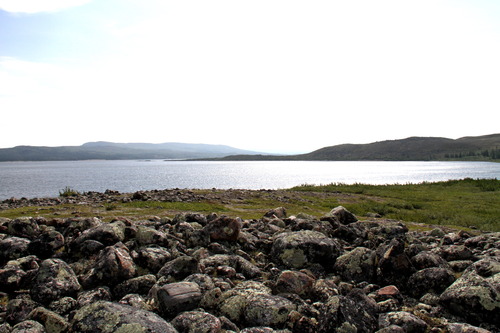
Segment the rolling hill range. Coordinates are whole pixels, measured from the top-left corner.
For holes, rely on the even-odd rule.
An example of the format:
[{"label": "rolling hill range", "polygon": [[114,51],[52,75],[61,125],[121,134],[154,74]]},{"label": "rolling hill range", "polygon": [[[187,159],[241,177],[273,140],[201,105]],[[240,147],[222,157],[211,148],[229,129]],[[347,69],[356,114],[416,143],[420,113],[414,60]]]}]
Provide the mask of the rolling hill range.
[{"label": "rolling hill range", "polygon": [[322,148],[306,154],[282,156],[264,155],[248,155],[228,156],[223,158],[223,160],[323,160],[342,161],[363,160],[386,161],[419,161],[442,160],[481,160],[483,161],[500,160],[500,133],[490,135],[452,139],[436,137],[412,137],[404,139],[383,141],[366,144],[344,144],[327,147]]},{"label": "rolling hill range", "polygon": [[112,160],[127,159],[183,159],[206,158],[214,158],[237,154],[259,154],[255,152],[239,149],[223,145],[172,143],[150,144],[152,143],[124,143],[102,142],[90,142],[79,146],[41,147],[43,146],[19,146],[11,148],[0,149],[0,161],[42,161],[75,160],[104,159]]}]

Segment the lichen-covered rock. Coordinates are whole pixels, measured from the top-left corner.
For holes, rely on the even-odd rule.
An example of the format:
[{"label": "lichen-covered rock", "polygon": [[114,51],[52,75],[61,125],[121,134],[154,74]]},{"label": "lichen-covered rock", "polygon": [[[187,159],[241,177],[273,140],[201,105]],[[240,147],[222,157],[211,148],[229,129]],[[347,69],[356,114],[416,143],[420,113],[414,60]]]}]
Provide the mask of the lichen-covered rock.
[{"label": "lichen-covered rock", "polygon": [[29,239],[18,237],[9,237],[4,239],[0,240],[0,265],[8,261],[13,259],[17,259],[28,255],[28,248],[30,241]]},{"label": "lichen-covered rock", "polygon": [[95,263],[91,269],[82,279],[82,284],[87,288],[96,286],[100,284],[111,286],[113,286],[125,280],[132,278],[136,275],[136,269],[135,264],[129,253],[128,248],[121,243],[118,243],[112,246],[109,246],[100,252],[98,257]]},{"label": "lichen-covered rock", "polygon": [[449,323],[446,328],[448,333],[493,333],[489,330],[488,330],[478,327],[473,326],[469,324],[463,323]]},{"label": "lichen-covered rock", "polygon": [[429,292],[432,292],[438,294],[442,292],[455,281],[455,277],[453,273],[449,270],[444,268],[434,267],[430,267],[418,271],[411,276],[408,281],[408,289],[413,296],[419,297]]},{"label": "lichen-covered rock", "polygon": [[106,333],[130,332],[145,333],[176,333],[177,331],[172,325],[159,316],[151,312],[142,310],[126,305],[104,301],[101,301],[88,305],[78,310],[72,319],[70,332],[77,333],[91,333],[95,332]]},{"label": "lichen-covered rock", "polygon": [[267,326],[275,328],[280,328],[287,322],[288,315],[291,311],[296,309],[296,306],[289,300],[280,296],[256,293],[248,296],[246,307],[244,308],[243,315],[244,321],[250,326]]},{"label": "lichen-covered rock", "polygon": [[362,247],[357,247],[351,251],[339,256],[335,262],[334,269],[344,280],[349,281],[361,282],[364,281],[370,282],[374,280],[376,269],[376,252],[370,249]]},{"label": "lichen-covered rock", "polygon": [[42,262],[38,271],[34,279],[30,293],[33,299],[43,304],[48,304],[53,301],[65,296],[75,296],[81,287],[79,282],[75,274],[69,265],[65,262],[59,259],[47,259]]},{"label": "lichen-covered rock", "polygon": [[170,261],[166,262],[156,275],[159,277],[169,277],[175,280],[181,280],[188,276],[199,272],[198,263],[196,259],[190,256],[180,256]]},{"label": "lichen-covered rock", "polygon": [[449,311],[467,318],[472,323],[489,322],[496,325],[500,325],[500,291],[486,278],[481,276],[474,269],[468,270],[441,294],[440,301]]},{"label": "lichen-covered rock", "polygon": [[5,319],[12,325],[16,324],[28,319],[28,317],[32,310],[38,306],[36,302],[35,302],[27,295],[23,295],[19,297],[8,301],[6,308],[6,315]]},{"label": "lichen-covered rock", "polygon": [[451,268],[449,263],[443,258],[439,255],[435,253],[428,251],[422,251],[411,258],[412,263],[417,270],[433,267],[439,267],[449,269]]},{"label": "lichen-covered rock", "polygon": [[250,262],[240,256],[236,255],[231,255],[219,254],[211,256],[200,261],[200,268],[205,272],[214,272],[218,266],[227,266],[232,267],[238,272],[242,273],[245,277],[250,278],[255,278],[261,274],[261,270]]},{"label": "lichen-covered rock", "polygon": [[335,261],[341,252],[341,246],[337,241],[319,232],[306,230],[280,233],[274,239],[271,252],[271,256],[277,263],[282,264],[288,268],[295,269],[307,268],[310,264],[318,264],[323,265],[325,269],[331,270]]},{"label": "lichen-covered rock", "polygon": [[113,290],[113,293],[116,298],[121,298],[128,294],[138,294],[147,295],[149,291],[155,284],[157,280],[155,275],[147,274],[124,281],[116,286]]},{"label": "lichen-covered rock", "polygon": [[167,236],[162,232],[152,228],[144,226],[138,226],[136,231],[135,240],[140,246],[151,245],[157,245],[167,247],[169,246],[169,240]]},{"label": "lichen-covered rock", "polygon": [[13,292],[17,290],[21,287],[23,280],[27,273],[18,266],[8,265],[3,268],[0,268],[0,291],[5,292],[9,292],[9,293]]},{"label": "lichen-covered rock", "polygon": [[111,293],[108,287],[100,287],[90,290],[86,290],[79,293],[77,299],[77,303],[79,307],[81,307],[94,303],[98,301],[110,301],[112,298]]},{"label": "lichen-covered rock", "polygon": [[124,241],[125,237],[125,224],[120,221],[116,221],[111,223],[102,223],[94,227],[85,230],[74,240],[72,244],[72,248],[78,250],[78,248],[84,241],[89,240],[95,240],[100,242],[106,246],[110,246],[120,242]]},{"label": "lichen-covered rock", "polygon": [[353,223],[358,221],[357,217],[345,208],[346,207],[340,206],[338,206],[334,208],[325,216],[332,216],[336,218],[340,223],[344,224],[348,224]]},{"label": "lichen-covered rock", "polygon": [[171,324],[176,328],[179,333],[217,333],[221,332],[222,328],[221,322],[218,318],[211,314],[206,312],[196,311],[188,311],[180,314],[173,319],[172,318]]},{"label": "lichen-covered rock", "polygon": [[31,320],[26,320],[15,325],[12,329],[11,333],[45,333],[47,332],[42,324],[38,323],[37,321]]},{"label": "lichen-covered rock", "polygon": [[427,326],[426,322],[414,315],[408,312],[402,311],[398,311],[394,312],[385,313],[381,314],[379,318],[379,324],[380,328],[389,327],[392,325],[396,325],[402,327],[406,333],[422,333],[426,332]]},{"label": "lichen-covered rock", "polygon": [[66,332],[69,327],[68,321],[56,313],[45,308],[41,307],[38,307],[32,311],[29,315],[29,319],[38,321],[43,324],[45,328],[48,333],[61,333]]},{"label": "lichen-covered rock", "polygon": [[59,249],[65,244],[65,240],[62,234],[55,230],[48,230],[43,232],[35,239],[29,244],[28,249],[30,253],[35,255],[42,259],[50,258]]},{"label": "lichen-covered rock", "polygon": [[381,285],[389,285],[393,284],[400,288],[405,288],[409,276],[414,272],[414,268],[405,252],[405,241],[395,238],[386,246],[382,245],[376,252],[380,251],[381,255],[378,261],[377,270],[377,276]]},{"label": "lichen-covered rock", "polygon": [[36,238],[40,231],[38,224],[35,219],[27,217],[16,219],[9,221],[7,227],[8,228],[7,233],[13,236],[21,237],[25,238],[32,239]]},{"label": "lichen-covered rock", "polygon": [[152,246],[148,247],[140,248],[137,252],[136,263],[140,266],[148,270],[152,273],[155,274],[163,267],[165,263],[172,259],[172,254],[165,248],[158,246]]},{"label": "lichen-covered rock", "polygon": [[239,219],[236,219],[225,216],[222,216],[218,218],[209,222],[204,228],[208,233],[212,241],[237,241],[241,228],[241,223]]},{"label": "lichen-covered rock", "polygon": [[359,303],[347,296],[333,296],[326,302],[321,310],[321,315],[319,321],[318,332],[322,333],[335,332],[354,332],[365,333],[374,332],[377,327],[377,320],[370,311],[357,304]]}]

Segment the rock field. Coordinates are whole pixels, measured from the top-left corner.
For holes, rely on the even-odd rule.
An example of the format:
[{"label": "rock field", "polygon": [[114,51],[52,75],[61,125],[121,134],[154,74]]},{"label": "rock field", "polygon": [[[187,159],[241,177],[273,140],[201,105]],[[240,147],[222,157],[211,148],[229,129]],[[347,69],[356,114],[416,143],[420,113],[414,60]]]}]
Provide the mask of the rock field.
[{"label": "rock field", "polygon": [[[422,332],[477,333],[500,332],[500,233],[473,234],[436,228],[430,231],[410,231],[402,222],[383,220],[360,220],[340,205],[324,216],[316,217],[306,215],[288,216],[284,207],[273,208],[260,219],[248,220],[215,214],[183,213],[171,218],[130,219],[119,217],[108,223],[96,218],[0,218],[0,332],[156,332],[203,333],[234,332],[248,333],[287,332],[380,332]],[[16,207],[22,199],[11,199],[2,202],[3,207]],[[144,193],[136,192],[129,200],[148,200]],[[55,204],[64,199],[36,199],[39,203]]]}]

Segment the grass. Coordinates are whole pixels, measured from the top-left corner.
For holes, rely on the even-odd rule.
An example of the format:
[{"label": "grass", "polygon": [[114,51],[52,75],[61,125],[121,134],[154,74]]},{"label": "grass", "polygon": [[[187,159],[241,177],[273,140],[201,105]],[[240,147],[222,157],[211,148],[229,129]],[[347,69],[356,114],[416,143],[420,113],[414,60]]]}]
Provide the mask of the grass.
[{"label": "grass", "polygon": [[[183,212],[215,213],[236,216],[246,219],[257,219],[270,209],[281,206],[286,207],[289,216],[303,213],[318,217],[322,216],[338,205],[344,206],[355,214],[361,219],[369,213],[376,213],[386,219],[394,219],[404,221],[411,228],[433,228],[422,225],[439,225],[466,228],[472,227],[487,231],[500,231],[500,180],[492,179],[464,179],[432,183],[384,185],[355,184],[351,185],[336,183],[322,186],[302,185],[290,189],[273,191],[244,191],[236,197],[226,198],[222,200],[203,200],[195,202],[171,202],[149,201],[116,202],[100,204],[66,204],[48,207],[40,207],[34,206],[0,210],[0,217],[14,218],[22,216],[42,216],[49,218],[82,216],[86,217],[97,216],[108,221],[117,216],[123,216],[135,219],[144,219],[152,216],[171,217]],[[199,194],[207,193],[208,190],[191,190]]]},{"label": "grass", "polygon": [[361,216],[370,212],[377,213],[386,218],[429,224],[446,225],[465,227],[476,227],[482,230],[495,231],[500,231],[500,180],[492,179],[462,179],[431,183],[384,185],[376,185],[356,184],[352,185],[340,184],[331,184],[323,186],[315,186],[305,185],[293,188],[293,190],[308,192],[312,191],[316,192],[320,191],[334,193],[349,193],[358,195],[360,200],[344,205],[354,213]]}]

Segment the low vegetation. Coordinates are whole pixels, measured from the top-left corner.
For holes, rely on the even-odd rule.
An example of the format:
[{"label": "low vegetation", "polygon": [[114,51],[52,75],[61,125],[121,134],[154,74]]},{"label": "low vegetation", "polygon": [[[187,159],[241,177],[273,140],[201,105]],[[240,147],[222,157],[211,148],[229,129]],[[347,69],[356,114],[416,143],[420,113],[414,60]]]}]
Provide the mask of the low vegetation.
[{"label": "low vegetation", "polygon": [[357,195],[358,199],[356,202],[346,203],[346,207],[356,214],[362,216],[370,213],[374,213],[386,218],[429,224],[458,226],[465,227],[475,227],[483,230],[500,231],[500,180],[494,179],[465,179],[431,183],[392,185],[378,185],[356,184],[352,185],[340,184],[331,184],[323,186],[315,186],[305,185],[293,188],[294,191],[315,192],[321,191],[331,193],[348,193]]},{"label": "low vegetation", "polygon": [[[400,220],[405,222],[412,228],[430,228],[434,225],[439,225],[478,229],[485,231],[500,231],[500,179],[464,179],[430,183],[383,185],[351,184],[303,185],[283,190],[188,190],[197,196],[196,200],[176,202],[155,200],[140,201],[136,200],[124,200],[126,193],[109,202],[93,202],[78,198],[72,203],[64,203],[53,206],[27,206],[15,208],[0,209],[0,217],[43,216],[47,218],[68,217],[86,217],[99,216],[108,221],[117,216],[123,216],[135,219],[145,219],[153,216],[170,217],[183,212],[196,212],[207,214],[212,212],[249,219],[259,219],[270,209],[281,206],[285,207],[289,215],[307,214],[318,217],[325,214],[338,205],[342,205],[355,214],[362,220],[375,218]],[[61,197],[79,196],[80,192],[68,187],[60,192]]]}]

